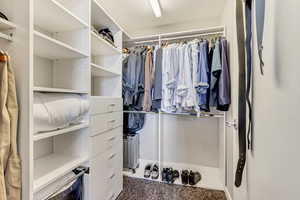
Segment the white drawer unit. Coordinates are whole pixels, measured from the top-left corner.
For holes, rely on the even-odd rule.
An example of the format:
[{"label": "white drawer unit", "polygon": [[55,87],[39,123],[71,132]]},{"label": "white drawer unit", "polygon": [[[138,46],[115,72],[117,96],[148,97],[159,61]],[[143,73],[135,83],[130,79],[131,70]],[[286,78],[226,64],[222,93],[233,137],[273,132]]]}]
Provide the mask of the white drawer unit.
[{"label": "white drawer unit", "polygon": [[121,112],[112,112],[114,113],[100,114],[91,116],[91,136],[94,136],[103,132],[108,131],[121,126],[123,125],[123,113]]},{"label": "white drawer unit", "polygon": [[124,110],[123,109],[123,105],[122,98],[113,98],[95,97],[91,97],[91,115],[94,115],[108,113],[120,111]]},{"label": "white drawer unit", "polygon": [[92,97],[90,126],[91,130],[90,137],[91,144],[90,155],[90,200],[115,200],[121,192],[123,187],[123,178],[122,174],[123,166],[123,122],[122,99],[118,98],[102,98]]},{"label": "white drawer unit", "polygon": [[91,137],[91,144],[92,142],[91,149],[91,156],[94,157],[111,149],[122,143],[122,127],[120,127],[109,131],[105,132]]},{"label": "white drawer unit", "polygon": [[119,195],[122,190],[122,184],[123,180],[122,173],[122,169],[121,167],[123,162],[122,159],[122,144],[119,145],[103,153],[98,155],[91,159],[90,183],[91,189],[91,200],[102,200],[115,199]]}]

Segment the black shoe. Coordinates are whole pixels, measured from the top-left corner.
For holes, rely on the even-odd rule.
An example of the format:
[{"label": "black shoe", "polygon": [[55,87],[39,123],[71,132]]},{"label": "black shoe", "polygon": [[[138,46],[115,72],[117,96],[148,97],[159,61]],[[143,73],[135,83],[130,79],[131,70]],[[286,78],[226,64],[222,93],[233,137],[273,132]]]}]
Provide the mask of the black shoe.
[{"label": "black shoe", "polygon": [[200,173],[198,172],[194,172],[191,170],[189,174],[189,179],[188,177],[189,181],[189,184],[193,186],[197,184],[201,179],[202,178]]},{"label": "black shoe", "polygon": [[189,171],[187,170],[183,170],[181,173],[181,178],[182,184],[187,185],[189,182]]},{"label": "black shoe", "polygon": [[174,181],[173,182],[178,178],[179,178],[180,174],[179,174],[178,170],[173,170],[173,177]]},{"label": "black shoe", "polygon": [[167,175],[167,182],[170,183],[174,183],[173,173],[173,169],[172,168],[168,168]]},{"label": "black shoe", "polygon": [[163,168],[162,173],[162,180],[163,182],[167,182],[167,180],[168,168]]},{"label": "black shoe", "polygon": [[152,165],[151,164],[147,164],[144,171],[144,176],[145,178],[149,178],[151,173],[151,167]]},{"label": "black shoe", "polygon": [[152,167],[151,172],[151,178],[154,179],[158,179],[159,175],[159,168],[158,164],[154,164]]}]

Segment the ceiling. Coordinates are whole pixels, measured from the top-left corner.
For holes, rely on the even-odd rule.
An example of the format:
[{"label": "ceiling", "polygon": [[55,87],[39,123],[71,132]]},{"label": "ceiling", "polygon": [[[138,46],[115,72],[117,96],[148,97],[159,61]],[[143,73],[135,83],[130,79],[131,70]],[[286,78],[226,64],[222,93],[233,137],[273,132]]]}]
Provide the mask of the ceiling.
[{"label": "ceiling", "polygon": [[153,13],[149,0],[99,0],[101,4],[130,37],[136,37],[155,34],[201,28],[204,26],[218,26],[220,21],[220,15],[222,14],[224,5],[226,0],[160,0],[163,14],[161,18],[156,18]]}]

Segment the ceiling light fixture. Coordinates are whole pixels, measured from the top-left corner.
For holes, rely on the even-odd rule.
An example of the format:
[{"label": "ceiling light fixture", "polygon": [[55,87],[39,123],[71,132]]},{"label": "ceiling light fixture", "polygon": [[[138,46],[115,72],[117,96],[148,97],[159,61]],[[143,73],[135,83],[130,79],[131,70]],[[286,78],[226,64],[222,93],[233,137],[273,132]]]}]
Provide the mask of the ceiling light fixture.
[{"label": "ceiling light fixture", "polygon": [[162,15],[161,7],[159,1],[160,0],[150,0],[150,3],[152,7],[154,13],[157,18],[161,17]]}]

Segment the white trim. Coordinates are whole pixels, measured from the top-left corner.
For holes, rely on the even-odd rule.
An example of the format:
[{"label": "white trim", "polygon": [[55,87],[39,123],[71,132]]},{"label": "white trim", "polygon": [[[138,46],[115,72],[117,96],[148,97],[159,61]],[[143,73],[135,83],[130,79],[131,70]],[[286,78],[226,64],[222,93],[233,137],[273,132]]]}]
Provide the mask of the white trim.
[{"label": "white trim", "polygon": [[225,185],[224,189],[225,195],[227,200],[233,200],[233,199],[230,194],[227,187]]}]

